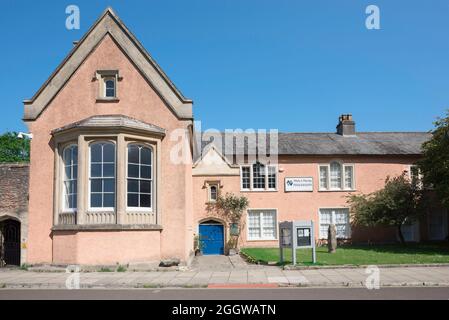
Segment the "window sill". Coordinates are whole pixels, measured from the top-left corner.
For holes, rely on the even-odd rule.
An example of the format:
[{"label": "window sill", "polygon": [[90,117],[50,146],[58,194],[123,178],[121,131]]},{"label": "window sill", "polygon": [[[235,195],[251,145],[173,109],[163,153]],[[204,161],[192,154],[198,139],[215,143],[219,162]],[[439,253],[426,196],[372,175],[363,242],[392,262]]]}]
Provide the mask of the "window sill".
[{"label": "window sill", "polygon": [[241,189],[240,192],[250,193],[251,192],[278,192],[278,190],[276,189]]},{"label": "window sill", "polygon": [[318,192],[355,192],[358,190],[354,189],[318,189]]},{"label": "window sill", "polygon": [[120,99],[116,97],[111,98],[99,97],[97,98],[96,99],[96,103],[116,103],[120,101]]},{"label": "window sill", "polygon": [[132,224],[128,225],[118,224],[87,224],[85,225],[57,225],[52,227],[52,231],[93,231],[97,230],[108,231],[113,231],[118,230],[116,231],[137,230],[159,230],[159,231],[163,229],[161,225],[155,224]]},{"label": "window sill", "polygon": [[265,239],[247,239],[247,242],[255,242],[270,241],[278,241],[278,239],[276,238],[269,238]]}]

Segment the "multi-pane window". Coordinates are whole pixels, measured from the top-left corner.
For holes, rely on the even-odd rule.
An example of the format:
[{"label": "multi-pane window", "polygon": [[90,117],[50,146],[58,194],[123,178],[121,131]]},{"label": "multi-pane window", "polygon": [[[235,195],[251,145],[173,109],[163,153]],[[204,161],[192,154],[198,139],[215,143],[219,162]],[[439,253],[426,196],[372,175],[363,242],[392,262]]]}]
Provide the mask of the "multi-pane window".
[{"label": "multi-pane window", "polygon": [[333,189],[341,189],[341,181],[342,179],[341,174],[342,170],[341,169],[341,165],[337,162],[332,162],[330,165],[330,188]]},{"label": "multi-pane window", "polygon": [[327,239],[328,235],[328,229],[330,224],[334,224],[336,227],[337,238],[341,239],[345,239],[350,237],[350,228],[349,209],[345,208],[338,209],[320,209],[319,214],[319,221],[320,225],[319,229],[320,239]]},{"label": "multi-pane window", "polygon": [[251,177],[250,176],[250,171],[251,171],[249,166],[247,166],[241,168],[241,184],[242,182],[241,188],[244,189],[250,189],[250,181]]},{"label": "multi-pane window", "polygon": [[98,142],[90,144],[90,208],[104,208],[111,209],[115,207],[115,144],[111,142]]},{"label": "multi-pane window", "polygon": [[128,159],[127,182],[127,206],[133,208],[144,208],[148,209],[152,208],[152,187],[153,183],[152,164],[152,148],[141,145],[131,144],[128,147]]},{"label": "multi-pane window", "polygon": [[64,149],[63,154],[64,169],[63,188],[63,209],[66,211],[71,211],[76,210],[77,206],[77,187],[78,149],[76,145],[70,145]]},{"label": "multi-pane window", "polygon": [[258,162],[254,164],[253,163],[252,169],[253,167],[253,188],[256,189],[264,189],[265,187],[265,177],[266,179],[265,167],[264,165]]},{"label": "multi-pane window", "polygon": [[319,165],[319,190],[354,190],[354,165],[345,165],[335,161],[327,165]]},{"label": "multi-pane window", "polygon": [[248,210],[248,240],[275,240],[277,237],[277,231],[276,210]]},{"label": "multi-pane window", "polygon": [[241,190],[276,190],[277,186],[277,166],[273,165],[265,165],[261,163],[257,162],[250,166],[241,166]]},{"label": "multi-pane window", "polygon": [[104,83],[104,90],[105,90],[104,94],[106,98],[114,98],[116,95],[116,91],[115,78],[105,78]]},{"label": "multi-pane window", "polygon": [[276,189],[276,167],[272,166],[268,166],[268,188],[271,189]]},{"label": "multi-pane window", "polygon": [[328,189],[328,166],[320,166],[320,189]]}]

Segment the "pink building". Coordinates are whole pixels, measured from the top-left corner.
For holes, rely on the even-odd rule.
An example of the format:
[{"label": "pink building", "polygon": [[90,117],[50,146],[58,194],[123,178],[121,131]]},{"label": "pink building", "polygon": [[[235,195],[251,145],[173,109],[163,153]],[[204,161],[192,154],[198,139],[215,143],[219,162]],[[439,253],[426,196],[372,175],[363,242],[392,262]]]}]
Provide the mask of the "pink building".
[{"label": "pink building", "polygon": [[[382,187],[386,177],[408,171],[420,155],[420,145],[430,137],[427,133],[363,133],[357,131],[351,116],[345,115],[340,118],[336,133],[282,133],[268,137],[269,146],[277,146],[277,158],[273,153],[264,161],[250,161],[253,147],[263,148],[266,141],[250,142],[254,135],[248,134],[249,142],[235,145],[230,152],[219,141],[227,140],[222,133],[211,142],[202,133],[194,133],[192,102],[181,93],[112,10],[107,9],[33,97],[25,102],[24,120],[32,134],[27,238],[22,238],[22,248],[28,249],[21,261],[33,264],[40,263],[97,265],[150,263],[174,257],[187,264],[193,256],[195,235],[202,234],[209,253],[224,253],[229,233],[229,225],[207,209],[207,202],[214,202],[218,193],[229,192],[246,195],[251,205],[244,217],[241,246],[276,246],[278,221],[307,219],[315,221],[318,238],[322,238],[329,223],[336,223],[339,237],[363,241],[392,241],[396,235],[390,230],[351,230],[345,196],[355,192],[370,192]],[[447,213],[435,208],[428,220],[405,228],[408,240],[443,239],[447,237]]]}]

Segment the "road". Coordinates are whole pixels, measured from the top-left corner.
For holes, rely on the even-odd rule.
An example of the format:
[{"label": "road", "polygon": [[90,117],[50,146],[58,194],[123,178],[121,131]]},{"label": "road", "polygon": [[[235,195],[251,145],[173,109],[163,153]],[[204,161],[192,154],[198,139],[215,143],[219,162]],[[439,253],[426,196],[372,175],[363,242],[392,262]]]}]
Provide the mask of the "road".
[{"label": "road", "polygon": [[108,299],[155,300],[236,300],[307,300],[322,299],[326,300],[330,299],[347,300],[357,299],[364,300],[376,300],[380,299],[395,300],[412,300],[416,299],[449,300],[449,287],[422,287],[392,288],[390,287],[377,290],[369,290],[361,288],[287,288],[265,289],[171,289],[125,289],[121,290],[91,289],[84,290],[38,289],[0,289],[0,300],[9,300],[32,299],[49,300],[58,299],[62,300],[73,299],[84,299],[89,300]]}]

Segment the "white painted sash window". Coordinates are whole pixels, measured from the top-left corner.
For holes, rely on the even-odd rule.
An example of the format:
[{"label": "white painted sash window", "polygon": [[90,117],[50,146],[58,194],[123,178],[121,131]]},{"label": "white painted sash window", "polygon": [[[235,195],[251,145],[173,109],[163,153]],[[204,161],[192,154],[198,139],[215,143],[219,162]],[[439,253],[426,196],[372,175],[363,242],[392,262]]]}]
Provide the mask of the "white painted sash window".
[{"label": "white painted sash window", "polygon": [[78,149],[77,145],[70,145],[65,148],[63,152],[64,171],[63,188],[63,209],[65,212],[70,211],[75,211],[77,207],[77,187],[78,165]]},{"label": "white painted sash window", "polygon": [[113,210],[115,206],[115,144],[111,142],[95,142],[90,145],[90,174],[89,178],[90,182],[90,209],[102,209]]},{"label": "white painted sash window", "polygon": [[128,147],[127,157],[128,161],[127,170],[127,207],[136,210],[151,210],[152,206],[153,183],[152,164],[152,149],[146,146],[135,144],[130,144]]},{"label": "white painted sash window", "polygon": [[248,210],[248,240],[277,240],[277,223],[276,210],[271,209],[269,210],[264,210]]},{"label": "white painted sash window", "polygon": [[319,166],[319,191],[330,191],[351,190],[355,190],[354,175],[354,165],[350,164],[344,164],[334,161],[329,164],[323,164]]},{"label": "white painted sash window", "polygon": [[319,235],[320,239],[327,239],[328,233],[328,229],[330,224],[335,224],[337,233],[337,238],[341,239],[345,239],[350,238],[350,232],[351,234],[350,225],[349,209],[345,208],[327,209],[319,209],[319,222],[320,226],[319,231]]},{"label": "white painted sash window", "polygon": [[241,191],[273,191],[277,190],[277,165],[267,165],[257,162],[252,165],[241,166],[240,174],[241,180]]}]

